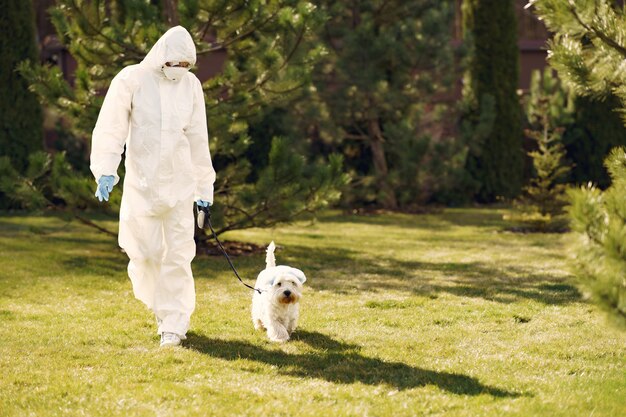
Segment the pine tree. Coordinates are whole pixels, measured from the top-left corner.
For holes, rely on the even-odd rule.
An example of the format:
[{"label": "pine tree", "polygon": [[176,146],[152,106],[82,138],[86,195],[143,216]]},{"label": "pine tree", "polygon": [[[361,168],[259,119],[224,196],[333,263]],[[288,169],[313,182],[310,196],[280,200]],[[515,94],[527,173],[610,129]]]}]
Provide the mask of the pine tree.
[{"label": "pine tree", "polygon": [[561,139],[565,128],[573,119],[573,97],[562,88],[558,79],[552,75],[552,70],[547,68],[542,75],[540,71],[534,71],[531,77],[531,86],[526,108],[529,127],[525,134],[536,142],[536,149],[529,152],[534,170],[534,175],[523,189],[522,195],[515,203],[517,213],[506,218],[522,224],[524,230],[543,232],[565,231],[567,226],[567,220],[564,210],[566,203],[566,186],[565,180],[571,169],[565,160],[565,149]]},{"label": "pine tree", "polygon": [[[613,93],[621,102],[620,112],[626,115],[626,73],[622,70],[626,56],[626,10],[616,2],[605,0],[590,1],[574,0],[541,0],[532,2],[536,12],[555,35],[550,44],[549,62],[578,94],[594,97],[603,97]],[[573,228],[580,236],[576,252],[576,273],[598,302],[609,309],[622,323],[626,323],[626,195],[626,151],[622,148],[615,148],[605,162],[612,181],[611,185],[604,193],[590,184],[570,193],[570,204],[569,211]]]},{"label": "pine tree", "polygon": [[[93,180],[77,174],[66,160],[65,153],[59,152],[53,155],[43,151],[38,151],[29,155],[25,172],[21,173],[14,168],[9,157],[0,157],[0,191],[5,197],[8,207],[33,211],[45,209],[53,211],[71,219],[75,219],[102,232],[115,236],[115,234],[91,221],[82,214],[86,209],[92,209],[98,206],[98,201],[93,199]],[[119,196],[112,197],[111,205],[118,207],[120,200]]]},{"label": "pine tree", "polygon": [[[88,141],[102,103],[104,92],[113,76],[126,65],[138,63],[169,25],[179,23],[188,29],[195,41],[199,57],[219,51],[226,51],[227,60],[222,72],[204,83],[211,149],[215,167],[218,172],[213,218],[219,232],[255,226],[262,227],[289,220],[302,213],[315,211],[338,199],[338,188],[345,182],[341,158],[333,156],[326,161],[308,162],[304,156],[292,151],[294,144],[278,137],[272,140],[268,166],[251,176],[255,169],[245,155],[252,144],[248,132],[250,123],[261,117],[268,107],[286,103],[298,96],[310,79],[310,69],[322,50],[311,43],[310,37],[322,18],[315,6],[307,1],[285,0],[264,2],[259,0],[152,2],[140,0],[94,1],[60,0],[51,13],[59,36],[78,63],[74,87],[65,82],[58,68],[24,64],[21,69],[43,102],[58,109],[68,120],[73,133]],[[290,195],[291,199],[277,197]]]},{"label": "pine tree", "polygon": [[479,201],[490,202],[501,196],[510,198],[518,195],[523,181],[523,165],[521,111],[516,91],[517,90],[519,65],[516,26],[516,18],[513,0],[464,0],[462,5],[464,34],[466,41],[470,46],[469,66],[464,83],[464,99],[468,101],[471,111],[468,119],[478,119],[483,100],[495,100],[495,116],[491,131],[486,137],[472,147],[467,166],[469,171],[481,185],[476,197]]},{"label": "pine tree", "polygon": [[575,262],[576,273],[596,301],[619,319],[619,323],[626,325],[626,206],[625,202],[626,190],[626,150],[622,148],[614,148],[605,162],[613,183],[604,193],[590,183],[569,193],[570,203],[568,208],[573,230],[579,234]]},{"label": "pine tree", "polygon": [[[2,64],[0,70],[0,156],[8,156],[15,167],[22,173],[28,165],[28,155],[32,152],[43,149],[42,114],[41,107],[35,95],[28,91],[28,83],[16,70],[17,65],[24,60],[36,60],[38,55],[35,40],[34,15],[32,2],[19,0],[3,0],[0,4],[1,13],[0,18],[0,50],[2,54]],[[0,194],[0,206],[4,199]]]},{"label": "pine tree", "polygon": [[[364,1],[322,1],[318,3],[328,18],[318,38],[328,51],[313,71],[314,88],[309,91],[308,99],[298,105],[300,128],[320,149],[339,150],[344,154],[354,180],[346,194],[351,204],[372,204],[392,209],[422,202],[439,186],[438,181],[452,170],[443,164],[460,164],[451,157],[464,152],[439,131],[443,118],[449,115],[445,106],[433,104],[435,94],[444,95],[453,83],[453,52],[451,40],[451,30],[454,7],[453,1],[429,0],[402,1],[398,0],[368,0]],[[439,177],[434,173],[436,165],[442,171]]]}]

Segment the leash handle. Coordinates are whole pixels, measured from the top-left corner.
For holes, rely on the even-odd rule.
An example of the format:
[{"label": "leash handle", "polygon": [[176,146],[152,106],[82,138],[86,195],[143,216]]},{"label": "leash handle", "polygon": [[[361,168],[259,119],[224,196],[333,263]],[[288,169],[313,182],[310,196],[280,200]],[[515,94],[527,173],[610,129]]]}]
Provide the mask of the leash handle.
[{"label": "leash handle", "polygon": [[222,253],[228,262],[235,275],[242,284],[248,288],[253,290],[261,294],[262,290],[251,286],[247,284],[242,280],[232,262],[229,256],[225,250],[222,244],[219,240],[215,231],[211,223],[211,216],[209,207],[202,207],[197,205],[198,213],[198,227],[204,229],[207,224],[212,233],[214,238],[218,245]]}]

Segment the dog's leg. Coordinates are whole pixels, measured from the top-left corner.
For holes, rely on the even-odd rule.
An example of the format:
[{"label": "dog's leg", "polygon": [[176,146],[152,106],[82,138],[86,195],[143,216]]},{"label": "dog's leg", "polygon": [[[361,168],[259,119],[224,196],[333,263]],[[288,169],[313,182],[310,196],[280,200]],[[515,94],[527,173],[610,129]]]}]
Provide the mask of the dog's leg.
[{"label": "dog's leg", "polygon": [[280,323],[275,321],[268,323],[267,329],[267,333],[268,337],[271,341],[278,342],[286,342],[289,338],[289,333],[285,327]]},{"label": "dog's leg", "polygon": [[294,330],[295,330],[299,316],[299,305],[297,302],[296,304],[292,306],[291,315],[286,327],[289,334],[290,336]]},{"label": "dog's leg", "polygon": [[256,293],[255,293],[253,297],[252,304],[252,309],[251,313],[253,325],[255,330],[264,329],[263,322],[261,318],[262,316],[262,301]]},{"label": "dog's leg", "polygon": [[286,329],[290,336],[295,329],[297,325],[297,318],[292,318],[289,322]]},{"label": "dog's leg", "polygon": [[263,324],[262,320],[261,320],[257,318],[252,320],[254,321],[253,322],[255,330],[265,330],[265,328]]}]

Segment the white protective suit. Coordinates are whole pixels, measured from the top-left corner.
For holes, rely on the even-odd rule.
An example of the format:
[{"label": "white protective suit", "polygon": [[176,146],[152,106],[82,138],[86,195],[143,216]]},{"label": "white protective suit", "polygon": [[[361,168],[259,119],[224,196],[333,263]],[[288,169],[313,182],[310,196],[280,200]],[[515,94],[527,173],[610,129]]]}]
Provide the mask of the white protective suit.
[{"label": "white protective suit", "polygon": [[195,46],[189,33],[183,27],[177,26],[169,30],[160,38],[140,64],[127,66],[115,76],[106,95],[92,136],[91,169],[97,182],[101,176],[113,175],[118,183],[117,169],[126,146],[125,176],[120,214],[119,243],[129,257],[128,273],[132,283],[135,296],[153,310],[159,324],[158,333],[171,332],[184,337],[189,327],[189,319],[195,307],[195,291],[191,267],[191,262],[195,254],[193,204],[194,200],[201,199],[212,203],[215,175],[209,151],[205,104],[200,81],[189,71],[176,81],[166,78],[162,68],[166,62],[188,61],[192,66],[196,60]]}]

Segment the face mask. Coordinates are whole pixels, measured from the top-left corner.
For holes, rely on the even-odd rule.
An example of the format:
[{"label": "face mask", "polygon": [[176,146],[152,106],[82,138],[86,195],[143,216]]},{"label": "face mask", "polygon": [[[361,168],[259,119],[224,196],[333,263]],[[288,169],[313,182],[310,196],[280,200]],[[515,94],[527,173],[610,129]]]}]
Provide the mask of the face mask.
[{"label": "face mask", "polygon": [[169,67],[164,65],[163,67],[162,65],[162,72],[164,73],[165,77],[172,81],[179,81],[189,70],[189,68],[179,67]]}]

